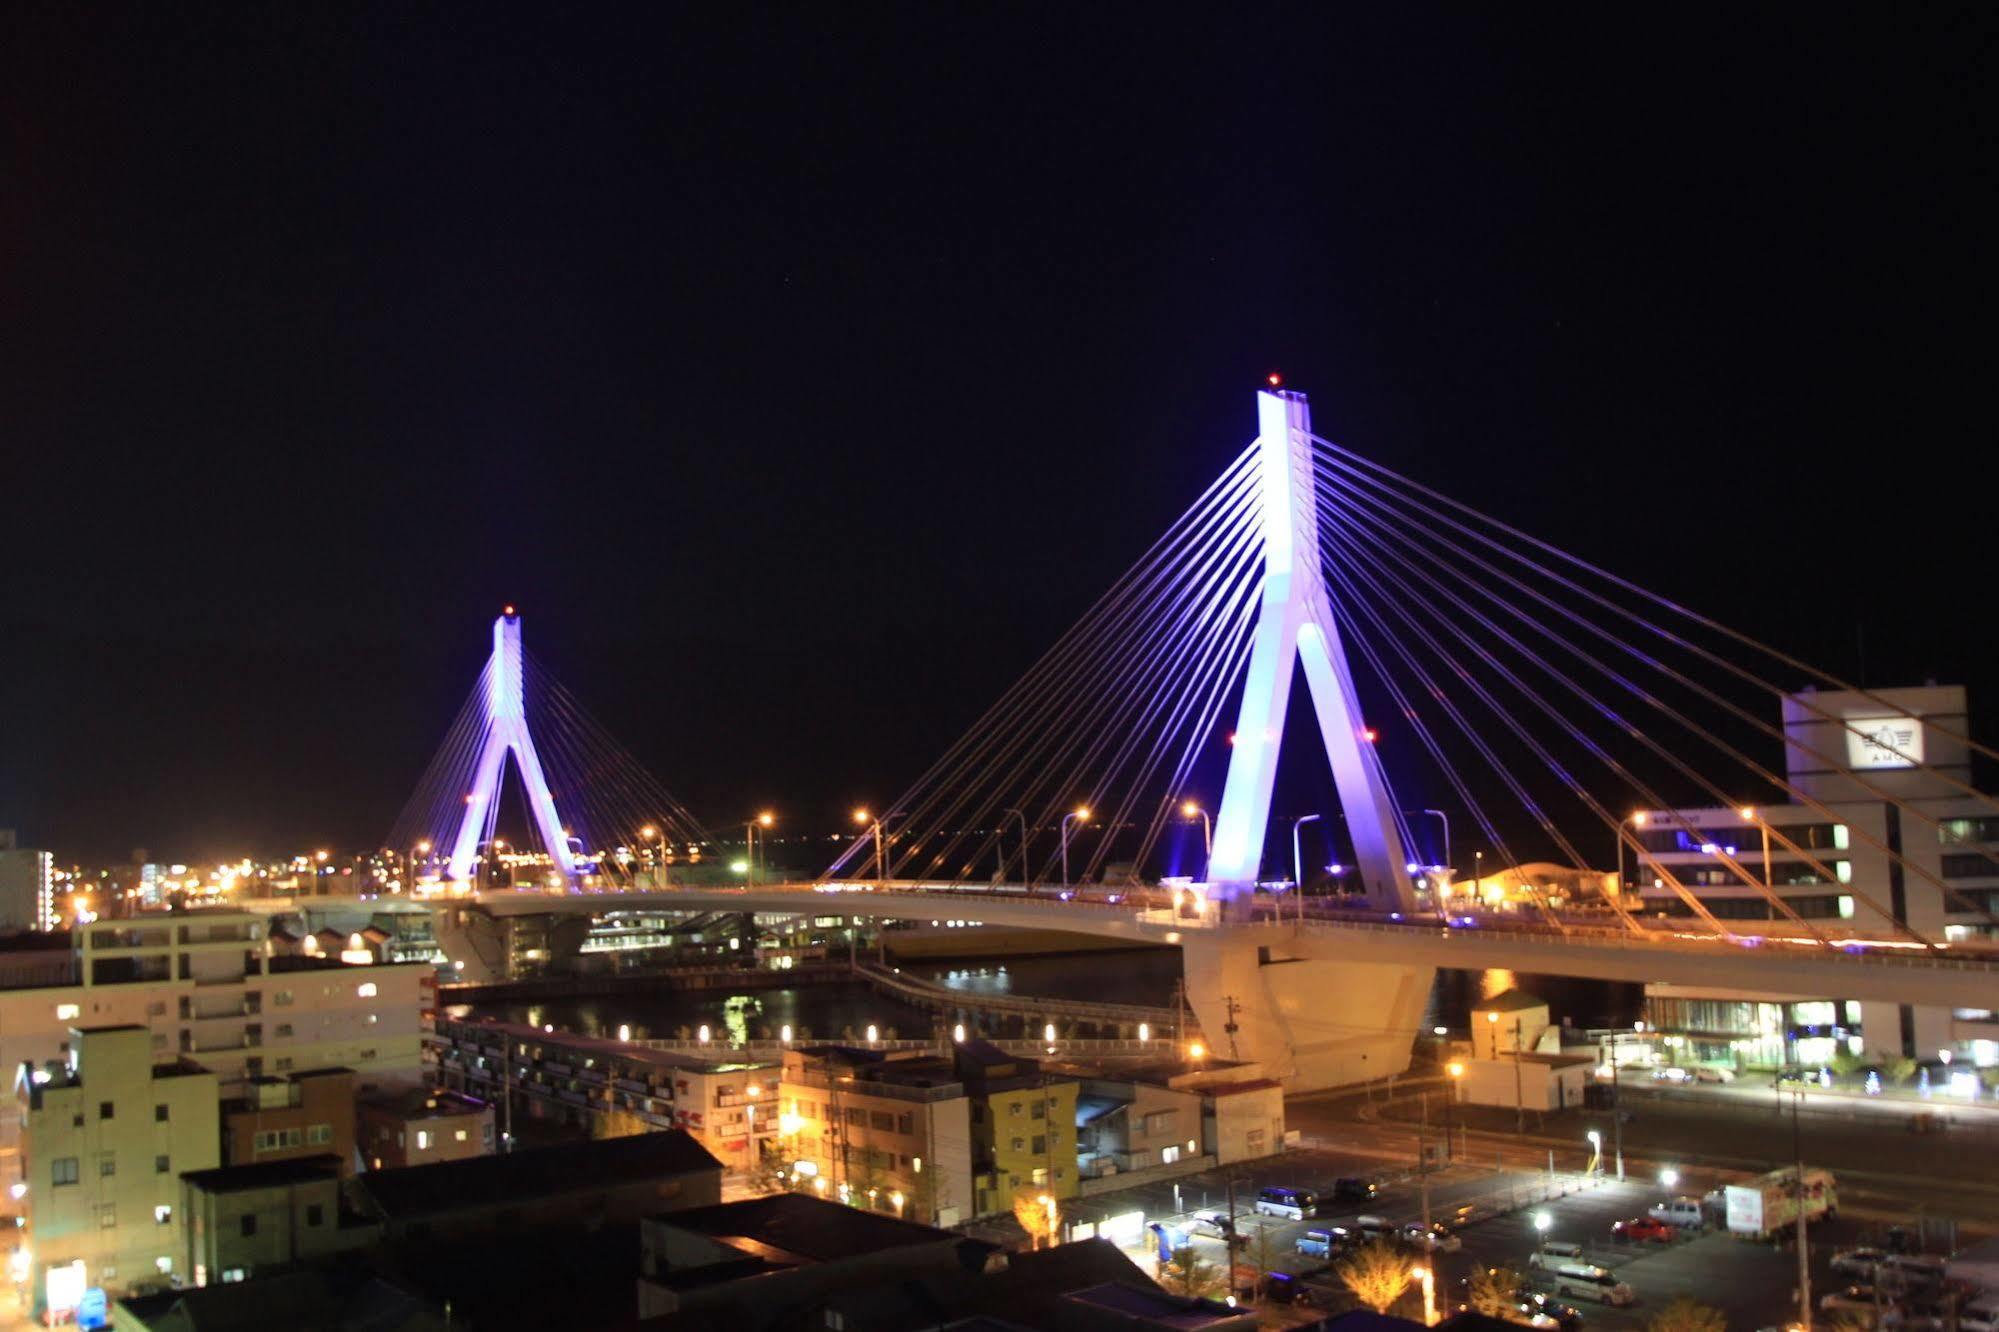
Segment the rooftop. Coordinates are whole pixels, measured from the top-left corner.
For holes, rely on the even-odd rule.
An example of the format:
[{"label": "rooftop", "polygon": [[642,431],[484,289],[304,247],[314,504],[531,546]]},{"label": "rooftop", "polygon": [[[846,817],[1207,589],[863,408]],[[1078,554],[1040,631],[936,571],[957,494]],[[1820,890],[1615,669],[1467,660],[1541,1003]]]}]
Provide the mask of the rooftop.
[{"label": "rooftop", "polygon": [[217,1194],[260,1190],[322,1180],[339,1180],[342,1161],[332,1153],[306,1157],[222,1167],[186,1172],[180,1176],[183,1181],[205,1192]]},{"label": "rooftop", "polygon": [[722,1170],[719,1162],[685,1131],[670,1131],[583,1142],[420,1166],[367,1172],[353,1183],[388,1218],[400,1220],[556,1196],[644,1179]]},{"label": "rooftop", "polygon": [[791,1266],[832,1261],[894,1248],[960,1242],[962,1237],[948,1231],[799,1194],[785,1193],[670,1213],[655,1223],[734,1245],[746,1240],[745,1251],[766,1261]]},{"label": "rooftop", "polygon": [[242,1282],[220,1283],[141,1296],[128,1296],[116,1302],[144,1324],[155,1327],[170,1323],[197,1332],[252,1332],[256,1329],[283,1327],[289,1332],[349,1332],[354,1329],[388,1332],[392,1329],[443,1325],[409,1294],[385,1282],[356,1273],[345,1280],[318,1270],[299,1270]]},{"label": "rooftop", "polygon": [[454,1117],[481,1113],[489,1108],[489,1102],[452,1090],[411,1087],[374,1093],[360,1097],[357,1102],[357,1109],[385,1114],[404,1120]]},{"label": "rooftop", "polygon": [[1517,988],[1509,988],[1489,998],[1480,1001],[1472,1005],[1472,1012],[1518,1012],[1548,1007],[1546,1001]]}]

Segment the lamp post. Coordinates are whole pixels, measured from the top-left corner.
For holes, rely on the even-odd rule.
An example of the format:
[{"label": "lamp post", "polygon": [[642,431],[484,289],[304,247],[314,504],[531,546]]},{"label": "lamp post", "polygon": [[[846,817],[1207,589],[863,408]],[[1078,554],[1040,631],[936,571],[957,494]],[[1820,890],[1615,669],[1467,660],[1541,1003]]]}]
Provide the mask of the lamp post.
[{"label": "lamp post", "polygon": [[854,822],[858,825],[867,826],[871,824],[875,850],[877,888],[885,890],[887,881],[883,834],[881,820],[873,817],[867,807],[858,807],[853,812]]},{"label": "lamp post", "polygon": [[1424,809],[1402,811],[1405,816],[1426,815],[1438,818],[1443,827],[1443,865],[1448,868],[1452,868],[1451,844],[1448,816],[1444,811],[1425,807]]},{"label": "lamp post", "polygon": [[1447,1155],[1454,1160],[1456,1153],[1451,1141],[1454,1130],[1454,1117],[1452,1108],[1459,1095],[1460,1082],[1465,1071],[1465,1065],[1459,1061],[1451,1061],[1447,1066],[1447,1071],[1451,1080],[1447,1088],[1448,1093],[1445,1110],[1446,1122],[1446,1139]]},{"label": "lamp post", "polygon": [[763,842],[765,862],[767,866],[767,832],[774,824],[774,814],[768,810],[758,814],[755,819],[746,822],[746,859],[748,863],[746,886],[754,886],[757,866],[756,849],[757,844],[756,835],[759,828],[766,830]]},{"label": "lamp post", "polygon": [[1069,830],[1072,822],[1087,822],[1091,816],[1091,812],[1087,806],[1078,806],[1076,809],[1064,815],[1061,824],[1061,860],[1063,885],[1067,887],[1071,883],[1068,856]]},{"label": "lamp post", "polygon": [[1792,1116],[1795,1178],[1796,1238],[1800,1308],[1799,1322],[1809,1332],[1812,1319],[1809,1254],[1804,1170],[1802,1157],[1799,1106],[1803,1096],[1802,1090],[1794,1088],[1792,1096]]},{"label": "lamp post", "polygon": [[[1203,826],[1203,834],[1204,858],[1212,855],[1212,822],[1208,812],[1194,801],[1189,800],[1183,803],[1181,810],[1183,816],[1189,819],[1199,817]],[[1206,874],[1205,858],[1202,874]]]},{"label": "lamp post", "polygon": [[1294,883],[1301,897],[1303,890],[1302,861],[1300,829],[1306,823],[1320,821],[1321,815],[1315,813],[1297,817],[1293,823],[1294,875]]},{"label": "lamp post", "polygon": [[1743,820],[1756,826],[1761,834],[1761,845],[1763,884],[1766,894],[1766,908],[1769,920],[1776,920],[1776,909],[1774,901],[1767,901],[1767,896],[1774,896],[1770,833],[1769,824],[1759,816],[1756,807],[1746,806],[1737,811]]},{"label": "lamp post", "polygon": [[[1009,808],[1003,811],[1002,826],[1006,815],[1011,815],[1019,821],[1021,837],[1022,874],[1023,887],[1031,891],[1028,847],[1029,843],[1028,828],[1024,813],[1018,809]],[[1002,880],[1004,876],[1004,861],[1002,858],[1001,873]]]},{"label": "lamp post", "polygon": [[[409,882],[405,890],[409,893],[415,893],[417,876],[412,858],[406,855],[406,863]],[[433,845],[427,838],[417,842],[414,848],[416,854],[423,857],[427,863]]]},{"label": "lamp post", "polygon": [[[1648,815],[1642,811],[1635,811],[1617,824],[1614,830],[1616,837],[1616,855],[1615,876],[1618,882],[1618,889],[1621,895],[1625,893],[1628,886],[1623,874],[1625,839],[1626,841],[1625,824],[1642,829],[1648,821]],[[1642,849],[1637,846],[1634,835],[1634,856],[1642,865]]]},{"label": "lamp post", "polygon": [[[654,887],[663,887],[664,841],[655,850],[657,854],[656,870]],[[644,842],[651,843],[660,835],[655,825],[647,824],[640,829],[640,837]],[[642,852],[640,864],[643,864],[644,857]]]}]

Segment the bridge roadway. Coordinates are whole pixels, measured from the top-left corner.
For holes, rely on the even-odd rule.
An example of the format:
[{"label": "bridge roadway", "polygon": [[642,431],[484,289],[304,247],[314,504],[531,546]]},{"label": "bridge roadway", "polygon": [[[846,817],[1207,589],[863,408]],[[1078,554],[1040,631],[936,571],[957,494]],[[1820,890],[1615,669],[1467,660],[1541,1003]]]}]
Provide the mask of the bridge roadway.
[{"label": "bridge roadway", "polygon": [[1212,941],[1254,946],[1265,961],[1305,960],[1478,970],[1491,968],[1637,983],[1654,982],[1945,1007],[1988,1007],[1999,988],[1999,954],[1965,949],[1848,944],[1836,947],[1809,940],[1718,938],[1677,931],[1578,925],[1560,929],[1535,921],[1481,915],[1473,925],[1445,925],[1434,917],[1394,919],[1371,913],[1310,911],[1278,921],[1262,899],[1246,917],[1224,919],[1212,904],[1205,916],[1183,916],[1156,904],[1157,892],[1110,902],[1101,889],[1074,896],[896,881],[886,885],[791,883],[745,888],[693,888],[613,894],[565,894],[512,890],[482,892],[471,898],[433,899],[433,907],[474,904],[492,917],[629,910],[669,910],[848,915],[880,919],[960,919],[1125,939],[1135,944],[1195,946]]}]

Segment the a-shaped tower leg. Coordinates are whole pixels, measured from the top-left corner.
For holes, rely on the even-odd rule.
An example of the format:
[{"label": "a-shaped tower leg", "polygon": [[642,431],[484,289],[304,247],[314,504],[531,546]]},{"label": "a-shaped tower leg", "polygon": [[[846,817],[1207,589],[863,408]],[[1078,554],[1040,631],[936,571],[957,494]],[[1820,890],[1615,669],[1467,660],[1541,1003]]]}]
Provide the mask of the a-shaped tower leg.
[{"label": "a-shaped tower leg", "polygon": [[553,862],[566,878],[574,878],[577,869],[526,722],[524,711],[524,673],[519,618],[510,611],[493,622],[493,654],[486,675],[486,727],[475,769],[475,777],[453,845],[447,873],[450,880],[468,881],[489,810],[497,801],[506,758],[511,751],[520,772],[532,816]]},{"label": "a-shaped tower leg", "polygon": [[1253,892],[1262,858],[1295,661],[1302,660],[1319,729],[1366,892],[1375,905],[1409,910],[1415,901],[1396,813],[1361,719],[1321,573],[1308,404],[1303,393],[1264,391],[1258,393],[1259,439],[1265,569],[1262,598],[1206,877],[1222,897]]}]

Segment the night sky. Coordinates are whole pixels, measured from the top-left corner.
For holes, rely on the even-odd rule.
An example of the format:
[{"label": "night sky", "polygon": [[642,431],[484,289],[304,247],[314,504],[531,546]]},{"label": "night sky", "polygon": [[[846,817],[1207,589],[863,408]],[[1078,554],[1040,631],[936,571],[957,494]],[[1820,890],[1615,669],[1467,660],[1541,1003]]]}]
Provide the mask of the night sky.
[{"label": "night sky", "polygon": [[1836,14],[1510,9],[1447,18],[1351,11],[1066,7],[44,6],[12,6],[0,30],[0,824],[66,856],[186,858],[379,843],[477,673],[497,606],[519,603],[529,646],[677,795],[717,825],[769,804],[802,829],[900,789],[1116,577],[1254,433],[1252,390],[1270,368],[1310,394],[1321,433],[1841,673],[1888,685],[1938,675],[1994,700],[1989,403],[1994,222],[1992,12],[1879,11],[1879,28]]}]

